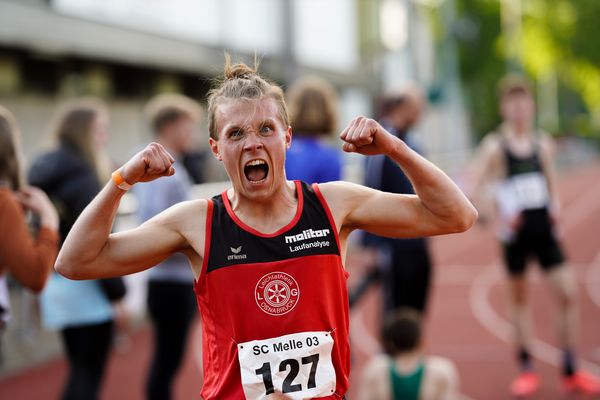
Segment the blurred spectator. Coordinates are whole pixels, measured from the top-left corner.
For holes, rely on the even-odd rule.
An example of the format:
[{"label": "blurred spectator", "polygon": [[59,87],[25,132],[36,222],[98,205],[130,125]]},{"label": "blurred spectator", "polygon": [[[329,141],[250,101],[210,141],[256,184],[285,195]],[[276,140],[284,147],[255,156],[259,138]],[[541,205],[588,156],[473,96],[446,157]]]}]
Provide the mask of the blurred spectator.
[{"label": "blurred spectator", "polygon": [[534,393],[539,387],[540,377],[534,368],[530,353],[532,338],[527,291],[526,267],[529,259],[535,257],[551,283],[553,294],[558,301],[558,318],[559,338],[563,351],[562,385],[567,390],[580,390],[591,393],[600,393],[600,382],[596,377],[577,369],[574,351],[577,327],[576,287],[572,269],[566,266],[562,248],[557,235],[560,210],[554,167],[554,146],[550,136],[535,127],[535,102],[529,83],[521,76],[507,76],[499,84],[500,111],[503,121],[496,131],[487,135],[481,145],[472,168],[472,195],[478,196],[485,182],[497,182],[496,201],[499,219],[499,237],[504,253],[504,262],[508,272],[510,305],[521,372],[509,387],[514,396],[525,396]]},{"label": "blurred spectator", "polygon": [[456,368],[452,362],[445,358],[433,356],[426,356],[423,351],[421,318],[417,311],[409,309],[399,309],[387,317],[384,323],[382,331],[383,344],[387,354],[376,356],[370,360],[363,370],[359,390],[359,400],[452,400],[458,398],[459,380]]},{"label": "blurred spectator", "polygon": [[[121,278],[106,280],[72,281],[54,272],[41,296],[42,316],[45,324],[48,328],[60,330],[70,368],[69,375],[62,397],[66,400],[97,400],[113,336],[113,322],[116,316],[124,319],[123,307],[117,302],[125,295],[125,287]],[[103,104],[95,99],[81,99],[70,104],[60,113],[55,132],[57,147],[35,159],[29,174],[29,181],[43,189],[53,201],[59,211],[61,240],[65,238],[78,216],[110,177],[111,168],[109,159],[104,150],[108,139],[108,114]]]},{"label": "blurred spectator", "polygon": [[338,119],[337,108],[337,96],[333,87],[326,81],[316,77],[305,77],[294,83],[287,93],[289,110],[293,132],[293,146],[287,151],[285,165],[287,178],[291,180],[299,180],[309,183],[319,183],[340,180],[342,168],[342,156],[339,150],[327,144],[326,139],[336,132]]},{"label": "blurred spectator", "polygon": [[[14,116],[0,105],[0,236],[1,240],[0,245],[0,337],[10,316],[9,296],[5,272],[9,272],[19,283],[36,292],[42,291],[54,263],[58,249],[58,215],[45,193],[36,188],[22,186],[19,134]],[[39,217],[39,230],[36,237],[31,236],[23,210],[30,210]]]},{"label": "blurred spectator", "polygon": [[189,176],[193,184],[200,184],[206,182],[205,170],[204,166],[206,165],[207,161],[207,153],[198,148],[194,148],[182,154],[182,159],[181,161]]},{"label": "blurred spectator", "polygon": [[[154,330],[154,347],[152,360],[146,383],[146,399],[164,399],[172,398],[172,386],[173,380],[182,360],[189,330],[197,308],[196,298],[193,289],[193,277],[187,257],[183,254],[174,254],[149,271],[147,305]],[[202,107],[192,99],[176,94],[162,94],[150,100],[146,108],[146,113],[153,130],[155,141],[161,144],[176,160],[174,164],[175,175],[135,186],[134,190],[139,200],[138,215],[143,222],[175,204],[189,199],[192,182],[187,170],[183,167],[182,158],[189,150],[194,138],[198,131],[198,125],[202,115]]]},{"label": "blurred spectator", "polygon": [[[423,313],[426,309],[431,276],[431,260],[426,238],[402,239],[391,239],[365,233],[363,237],[363,244],[368,252],[373,253],[372,259],[379,271],[375,270],[370,275],[377,274],[383,279],[384,310],[387,314],[401,307],[411,307]],[[415,151],[420,152],[411,130],[419,120],[424,108],[424,97],[420,89],[413,85],[399,92],[386,95],[381,102],[380,123],[385,129],[402,140]],[[415,194],[414,189],[409,179],[393,160],[383,155],[368,157],[365,176],[365,185],[386,192],[405,194]]]}]

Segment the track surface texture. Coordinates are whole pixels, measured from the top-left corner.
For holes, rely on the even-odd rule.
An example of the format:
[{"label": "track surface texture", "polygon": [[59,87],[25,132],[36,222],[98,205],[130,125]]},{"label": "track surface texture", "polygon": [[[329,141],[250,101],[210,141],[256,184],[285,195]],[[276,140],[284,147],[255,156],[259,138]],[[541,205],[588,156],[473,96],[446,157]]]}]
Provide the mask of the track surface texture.
[{"label": "track surface texture", "polygon": [[[518,372],[511,340],[512,332],[506,310],[506,287],[499,249],[492,228],[478,225],[465,234],[437,237],[431,241],[435,263],[434,279],[426,322],[425,352],[451,358],[458,367],[464,399],[511,399],[507,387]],[[563,205],[563,242],[570,266],[576,272],[580,309],[580,343],[577,349],[579,364],[594,373],[600,374],[600,187],[600,164],[596,163],[560,174],[559,188]],[[544,276],[536,265],[530,265],[529,270],[531,285],[529,294],[533,311],[535,341],[533,352],[536,367],[542,375],[541,389],[531,399],[581,399],[590,397],[562,394],[558,388],[560,355],[553,318],[555,306]],[[105,400],[142,399],[145,375],[149,358],[151,332],[145,327],[134,334],[127,350],[115,351],[110,360],[101,398]],[[375,284],[351,312],[352,373],[348,400],[353,399],[361,370],[368,358],[381,350],[377,334],[380,321],[380,290]],[[66,374],[66,363],[59,358],[0,379],[0,399],[32,400],[58,399]],[[201,384],[200,327],[195,323],[182,370],[176,381],[175,399],[197,399]],[[350,252],[348,266],[350,274],[349,286],[356,284],[363,271]]]}]

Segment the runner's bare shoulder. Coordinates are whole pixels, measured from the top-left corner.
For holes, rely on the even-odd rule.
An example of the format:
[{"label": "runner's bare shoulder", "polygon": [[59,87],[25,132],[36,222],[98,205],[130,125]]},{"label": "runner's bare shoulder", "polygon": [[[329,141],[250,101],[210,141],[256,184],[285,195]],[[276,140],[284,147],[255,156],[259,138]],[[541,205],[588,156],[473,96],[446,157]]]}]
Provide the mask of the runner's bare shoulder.
[{"label": "runner's bare shoulder", "polygon": [[442,398],[444,399],[453,398],[458,389],[459,382],[458,373],[456,367],[452,361],[444,357],[432,356],[428,356],[426,359],[426,366],[425,370],[426,376],[429,382],[428,391],[432,396],[427,398]]},{"label": "runner's bare shoulder", "polygon": [[540,146],[543,153],[546,155],[552,156],[554,154],[556,145],[553,136],[549,133],[545,131],[541,130],[540,130],[538,134]]}]

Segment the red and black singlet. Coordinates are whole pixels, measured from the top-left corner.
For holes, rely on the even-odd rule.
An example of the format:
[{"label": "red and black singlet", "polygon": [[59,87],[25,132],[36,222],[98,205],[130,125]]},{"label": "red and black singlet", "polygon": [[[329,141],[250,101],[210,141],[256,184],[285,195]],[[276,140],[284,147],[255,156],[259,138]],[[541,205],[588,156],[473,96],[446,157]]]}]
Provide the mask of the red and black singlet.
[{"label": "red and black singlet", "polygon": [[235,216],[225,192],[209,201],[207,220],[205,256],[201,276],[194,286],[202,318],[204,379],[202,395],[205,399],[269,399],[271,394],[283,392],[292,399],[309,398],[342,398],[347,389],[350,365],[348,331],[349,319],[346,282],[347,276],[341,261],[338,233],[327,205],[317,186],[295,181],[298,206],[294,219],[286,226],[273,234],[263,234],[246,225]]}]

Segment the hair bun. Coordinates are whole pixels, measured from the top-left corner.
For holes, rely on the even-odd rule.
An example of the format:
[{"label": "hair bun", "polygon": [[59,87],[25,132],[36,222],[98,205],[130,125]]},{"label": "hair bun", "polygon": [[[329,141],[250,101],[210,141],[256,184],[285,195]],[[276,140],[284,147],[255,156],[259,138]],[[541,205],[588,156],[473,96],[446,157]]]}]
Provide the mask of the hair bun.
[{"label": "hair bun", "polygon": [[225,79],[250,79],[254,75],[256,75],[256,70],[251,68],[244,64],[235,64],[230,66],[226,66],[225,71]]},{"label": "hair bun", "polygon": [[232,64],[231,56],[227,52],[225,55],[224,76],[225,80],[242,79],[251,79],[252,77],[257,75],[258,63],[255,58],[255,65],[253,68],[243,63],[238,63]]}]

